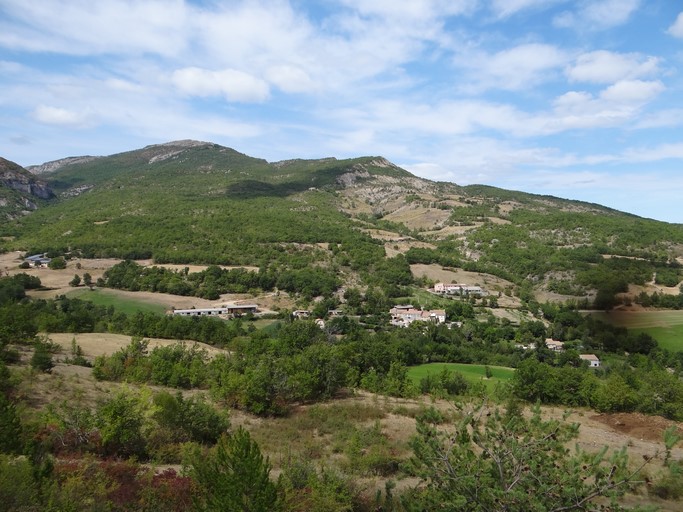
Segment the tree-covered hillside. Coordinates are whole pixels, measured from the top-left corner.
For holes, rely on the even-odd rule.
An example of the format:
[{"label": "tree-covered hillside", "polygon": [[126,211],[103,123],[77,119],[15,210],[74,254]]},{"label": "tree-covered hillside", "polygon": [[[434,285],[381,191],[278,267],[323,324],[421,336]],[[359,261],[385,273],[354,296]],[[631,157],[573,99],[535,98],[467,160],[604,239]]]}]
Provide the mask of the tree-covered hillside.
[{"label": "tree-covered hillside", "polygon": [[65,160],[41,174],[60,196],[53,204],[0,227],[7,249],[78,255],[85,257],[153,258],[157,262],[225,264],[294,269],[314,265],[346,278],[364,271],[368,276],[383,266],[388,253],[404,253],[409,263],[437,264],[492,274],[513,282],[524,294],[524,287],[570,296],[598,298],[608,306],[615,293],[626,291],[629,284],[643,284],[652,280],[669,287],[683,280],[679,259],[683,254],[683,226],[644,219],[598,205],[483,186],[462,186],[419,179],[378,156],[353,159],[294,160],[271,163],[213,144],[194,141],[178,141],[105,157]]}]

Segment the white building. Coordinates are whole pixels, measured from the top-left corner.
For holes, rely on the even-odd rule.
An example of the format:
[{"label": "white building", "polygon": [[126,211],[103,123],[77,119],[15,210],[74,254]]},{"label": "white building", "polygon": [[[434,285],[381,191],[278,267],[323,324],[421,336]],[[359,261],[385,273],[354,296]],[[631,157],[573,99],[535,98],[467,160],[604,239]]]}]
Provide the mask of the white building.
[{"label": "white building", "polygon": [[596,355],[592,354],[580,354],[579,357],[581,360],[588,361],[590,369],[591,368],[596,368],[600,367],[600,361],[598,357]]},{"label": "white building", "polygon": [[256,313],[259,307],[255,304],[245,304],[243,305],[230,305],[221,307],[213,308],[183,309],[179,309],[173,310],[173,315],[184,316],[215,316],[226,315],[239,316],[248,313]]},{"label": "white building", "polygon": [[426,311],[421,309],[416,309],[411,305],[404,306],[396,306],[390,310],[391,318],[391,324],[402,327],[406,327],[415,321],[419,321],[434,322],[438,324],[443,324],[446,320],[446,314],[445,310],[430,310]]},{"label": "white building", "polygon": [[447,283],[436,283],[434,286],[434,292],[448,295],[471,296],[482,296],[487,293],[479,286],[462,284]]}]

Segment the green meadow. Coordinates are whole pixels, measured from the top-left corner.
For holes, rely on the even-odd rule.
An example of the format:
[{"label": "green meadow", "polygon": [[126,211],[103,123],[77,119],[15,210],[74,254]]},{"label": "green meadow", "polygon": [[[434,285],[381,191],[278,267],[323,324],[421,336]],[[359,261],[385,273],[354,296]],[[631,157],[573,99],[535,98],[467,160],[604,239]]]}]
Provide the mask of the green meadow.
[{"label": "green meadow", "polygon": [[492,389],[497,383],[503,383],[509,381],[512,377],[515,370],[511,368],[494,366],[489,366],[492,376],[488,380],[486,377],[486,365],[454,363],[430,363],[411,367],[408,370],[408,375],[415,384],[419,384],[420,380],[428,375],[438,375],[445,368],[452,372],[457,372],[461,374],[471,383],[483,383],[488,389]]},{"label": "green meadow", "polygon": [[160,304],[156,304],[123,296],[115,290],[101,289],[88,289],[84,288],[71,291],[66,295],[70,298],[75,298],[92,302],[97,305],[107,307],[112,306],[118,311],[128,314],[133,314],[138,312],[164,314],[167,308]]},{"label": "green meadow", "polygon": [[650,310],[646,311],[613,311],[606,313],[602,312],[593,314],[597,319],[616,326],[624,327],[635,333],[646,333],[655,338],[660,346],[665,349],[678,352],[683,351],[683,310]]}]

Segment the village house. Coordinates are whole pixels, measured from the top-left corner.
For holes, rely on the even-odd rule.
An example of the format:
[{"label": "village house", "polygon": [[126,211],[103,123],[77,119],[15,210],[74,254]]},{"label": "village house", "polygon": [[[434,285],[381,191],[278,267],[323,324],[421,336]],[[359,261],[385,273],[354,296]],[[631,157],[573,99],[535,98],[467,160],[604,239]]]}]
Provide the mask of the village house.
[{"label": "village house", "polygon": [[396,326],[405,327],[416,321],[434,322],[438,324],[443,324],[446,320],[446,314],[445,310],[427,310],[417,309],[410,305],[403,305],[401,306],[396,306],[390,310],[391,320],[391,324]]},{"label": "village house", "polygon": [[554,340],[550,338],[545,339],[545,344],[548,349],[555,352],[560,352],[564,350],[564,343],[560,341]]},{"label": "village house", "polygon": [[584,361],[588,361],[590,369],[591,368],[599,368],[600,366],[600,362],[599,358],[595,355],[593,354],[581,354],[580,353],[579,358]]},{"label": "village house", "polygon": [[434,292],[436,293],[448,295],[469,296],[482,296],[487,294],[480,286],[461,284],[456,284],[436,283],[434,286]]}]

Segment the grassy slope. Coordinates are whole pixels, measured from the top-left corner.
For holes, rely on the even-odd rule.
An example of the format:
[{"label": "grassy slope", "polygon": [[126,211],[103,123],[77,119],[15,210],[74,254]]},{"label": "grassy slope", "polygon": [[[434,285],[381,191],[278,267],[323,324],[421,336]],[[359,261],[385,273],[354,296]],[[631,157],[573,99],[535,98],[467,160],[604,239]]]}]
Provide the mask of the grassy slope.
[{"label": "grassy slope", "polygon": [[88,301],[100,306],[114,306],[117,310],[129,315],[139,312],[148,313],[164,314],[166,309],[164,306],[143,301],[139,301],[128,298],[122,297],[113,290],[101,289],[97,289],[91,290],[83,288],[72,291],[66,295],[70,298],[76,298]]},{"label": "grassy slope", "polygon": [[683,311],[665,310],[649,310],[649,311],[597,313],[593,315],[600,320],[616,326],[625,327],[631,331],[637,333],[643,332],[649,334],[655,338],[661,347],[673,351],[683,351]]},{"label": "grassy slope", "polygon": [[490,390],[498,383],[504,383],[511,379],[514,373],[514,369],[503,367],[489,366],[492,376],[490,379],[486,379],[486,365],[451,363],[429,363],[409,368],[408,375],[415,384],[419,384],[420,380],[428,375],[436,376],[445,368],[452,372],[457,372],[462,374],[470,383],[482,383]]}]

